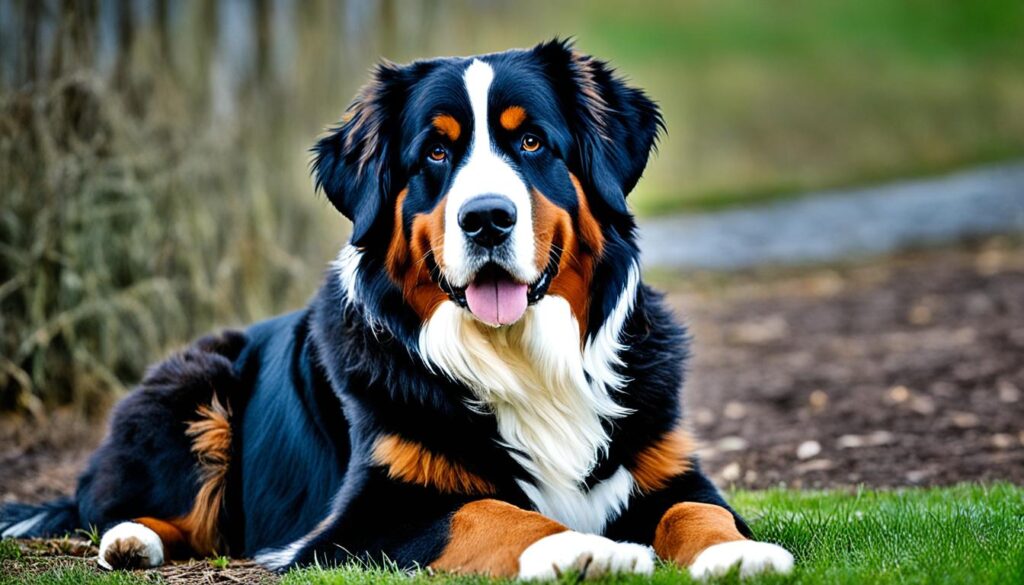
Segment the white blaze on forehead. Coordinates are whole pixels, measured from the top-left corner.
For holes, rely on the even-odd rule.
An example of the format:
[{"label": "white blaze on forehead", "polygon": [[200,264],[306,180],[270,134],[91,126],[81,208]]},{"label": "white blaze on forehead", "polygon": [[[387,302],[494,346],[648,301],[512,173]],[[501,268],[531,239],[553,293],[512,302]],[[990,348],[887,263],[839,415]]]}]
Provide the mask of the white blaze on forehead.
[{"label": "white blaze on forehead", "polygon": [[488,121],[488,98],[489,90],[494,78],[494,72],[491,66],[479,60],[474,60],[464,73],[464,78],[474,118],[474,133],[473,150],[474,154],[482,148],[491,151],[490,136]]},{"label": "white blaze on forehead", "polygon": [[507,197],[516,205],[517,221],[509,242],[513,257],[514,266],[507,266],[514,276],[525,282],[534,282],[544,267],[534,267],[534,241],[532,223],[532,206],[528,188],[504,156],[493,147],[489,125],[488,98],[495,71],[489,64],[475,59],[465,70],[464,80],[474,119],[471,144],[465,163],[458,169],[447,199],[445,214],[445,243],[443,257],[448,278],[455,286],[465,286],[484,262],[484,258],[470,258],[467,252],[468,243],[458,224],[458,213],[464,203],[477,195],[494,194]]}]

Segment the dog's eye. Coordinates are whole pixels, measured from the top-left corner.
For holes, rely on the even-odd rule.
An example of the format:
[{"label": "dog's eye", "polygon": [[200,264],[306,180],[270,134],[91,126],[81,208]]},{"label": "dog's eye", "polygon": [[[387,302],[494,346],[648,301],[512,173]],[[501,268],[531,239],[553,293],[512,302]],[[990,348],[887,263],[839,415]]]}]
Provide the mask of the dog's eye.
[{"label": "dog's eye", "polygon": [[538,150],[541,146],[541,140],[536,136],[531,134],[527,134],[523,136],[521,144],[523,150],[529,152],[534,152]]},{"label": "dog's eye", "polygon": [[428,157],[433,161],[438,162],[442,162],[446,160],[447,156],[447,151],[445,147],[438,143],[433,145],[432,145],[428,151]]}]

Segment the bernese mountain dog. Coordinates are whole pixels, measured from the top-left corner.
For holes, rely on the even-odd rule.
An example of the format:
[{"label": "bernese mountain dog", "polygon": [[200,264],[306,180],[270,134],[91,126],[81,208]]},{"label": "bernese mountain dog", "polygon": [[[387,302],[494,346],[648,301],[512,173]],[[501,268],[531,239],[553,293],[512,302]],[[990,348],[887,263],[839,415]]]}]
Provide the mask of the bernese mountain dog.
[{"label": "bernese mountain dog", "polygon": [[351,236],[307,309],[201,340],[154,367],[113,412],[108,435],[88,463],[73,498],[38,506],[12,504],[3,508],[0,529],[5,537],[44,536],[95,525],[103,532],[98,561],[106,569],[153,567],[177,558],[218,554],[251,558],[276,571],[304,564],[386,559],[399,567],[531,579],[577,570],[585,577],[621,572],[650,574],[657,558],[686,566],[696,576],[714,575],[739,563],[741,573],[791,570],[794,558],[780,546],[753,540],[750,530],[700,469],[683,417],[681,394],[688,339],[656,293],[642,283],[635,225],[625,199],[640,178],[664,122],[658,108],[641,90],[630,87],[604,62],[577,52],[569,42],[557,40],[528,49],[478,56],[379,65],[337,125],[313,147],[315,184],[353,224]]}]

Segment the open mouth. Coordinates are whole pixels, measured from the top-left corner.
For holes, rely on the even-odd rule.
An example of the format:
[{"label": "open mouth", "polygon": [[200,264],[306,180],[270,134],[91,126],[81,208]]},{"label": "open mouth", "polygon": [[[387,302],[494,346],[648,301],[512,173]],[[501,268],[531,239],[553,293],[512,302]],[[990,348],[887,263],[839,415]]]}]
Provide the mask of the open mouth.
[{"label": "open mouth", "polygon": [[[489,263],[479,270],[470,283],[464,287],[454,287],[442,276],[437,279],[439,285],[457,305],[468,309],[477,319],[494,326],[509,325],[519,320],[528,306],[535,303],[545,296],[554,276],[558,270],[560,254],[553,251],[547,266],[541,275],[531,284],[525,284],[518,281],[505,269],[494,263]],[[440,275],[440,271],[431,269],[431,273]]]}]

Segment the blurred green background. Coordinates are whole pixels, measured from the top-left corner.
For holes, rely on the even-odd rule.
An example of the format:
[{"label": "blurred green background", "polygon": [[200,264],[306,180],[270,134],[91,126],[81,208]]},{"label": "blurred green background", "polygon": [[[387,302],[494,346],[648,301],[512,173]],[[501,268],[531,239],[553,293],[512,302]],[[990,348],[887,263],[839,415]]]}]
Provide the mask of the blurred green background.
[{"label": "blurred green background", "polygon": [[631,201],[640,215],[705,210],[834,187],[934,172],[1024,154],[1024,3],[1019,0],[893,0],[521,1],[145,0],[0,0],[0,408],[42,414],[50,407],[69,404],[85,413],[99,413],[141,375],[146,364],[211,327],[242,324],[304,303],[318,285],[323,270],[344,241],[345,223],[311,187],[308,148],[323,128],[336,121],[375,61],[497,51],[570,35],[582,50],[608,60],[662,105],[670,130]]}]

